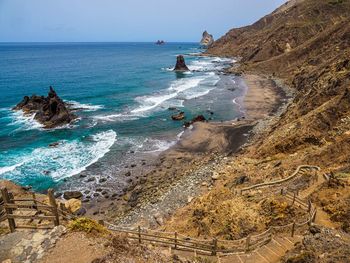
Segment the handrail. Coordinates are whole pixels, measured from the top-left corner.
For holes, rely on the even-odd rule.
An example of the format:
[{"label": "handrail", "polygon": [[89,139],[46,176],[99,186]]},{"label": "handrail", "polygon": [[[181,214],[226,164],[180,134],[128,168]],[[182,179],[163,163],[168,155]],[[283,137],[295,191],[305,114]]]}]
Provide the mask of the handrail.
[{"label": "handrail", "polygon": [[296,227],[301,227],[312,222],[316,213],[316,209],[311,203],[307,203],[291,194],[290,192],[283,192],[284,197],[285,195],[290,201],[292,196],[294,201],[292,204],[302,205],[309,208],[308,211],[308,216],[307,220],[301,223],[295,223],[297,222],[290,223],[280,226],[273,226],[261,233],[236,240],[228,240],[214,239],[212,240],[196,239],[179,234],[176,233],[156,231],[139,227],[137,228],[130,228],[120,227],[110,223],[105,222],[109,230],[125,233],[129,235],[134,235],[127,238],[138,240],[140,242],[145,241],[154,242],[168,246],[171,245],[177,248],[183,248],[181,249],[191,248],[206,252],[215,253],[219,252],[224,254],[229,253],[240,253],[257,248],[265,244],[272,239],[274,230],[278,230],[280,231],[284,229],[292,230],[292,235],[293,235]]},{"label": "handrail", "polygon": [[244,188],[240,189],[241,193],[245,192],[243,191],[248,191],[254,189],[272,185],[279,184],[285,182],[294,178],[300,171],[300,170],[304,168],[309,169],[315,169],[319,171],[320,169],[321,168],[317,166],[303,165],[299,165],[294,173],[288,177],[283,179],[276,180],[274,181],[257,184]]}]

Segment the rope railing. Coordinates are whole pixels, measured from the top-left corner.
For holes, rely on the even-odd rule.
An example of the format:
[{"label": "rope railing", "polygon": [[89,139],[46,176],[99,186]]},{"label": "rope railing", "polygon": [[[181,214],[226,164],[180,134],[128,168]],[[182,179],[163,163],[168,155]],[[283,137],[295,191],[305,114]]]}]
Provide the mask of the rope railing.
[{"label": "rope railing", "polygon": [[274,185],[281,184],[290,180],[294,178],[299,174],[301,169],[317,170],[318,172],[320,169],[320,167],[316,166],[305,165],[301,165],[299,166],[298,166],[295,172],[291,175],[287,177],[286,178],[268,182],[256,184],[245,188],[240,189],[239,192],[242,194],[247,191],[253,190],[270,186]]}]

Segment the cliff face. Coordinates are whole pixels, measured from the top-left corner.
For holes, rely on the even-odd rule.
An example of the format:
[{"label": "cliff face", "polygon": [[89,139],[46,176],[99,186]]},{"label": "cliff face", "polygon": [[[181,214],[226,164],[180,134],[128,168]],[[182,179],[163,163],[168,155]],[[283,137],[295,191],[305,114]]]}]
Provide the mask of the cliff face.
[{"label": "cliff face", "polygon": [[209,54],[241,57],[241,64],[238,70],[259,72],[284,79],[290,86],[296,90],[296,96],[293,102],[268,134],[256,147],[255,154],[262,156],[268,156],[284,153],[292,154],[302,150],[311,151],[303,160],[344,169],[350,168],[347,162],[350,155],[345,148],[350,146],[350,130],[349,126],[350,96],[350,20],[348,15],[350,11],[350,1],[340,0],[306,0],[290,2],[250,26],[231,30],[223,37],[216,41],[208,51]]}]

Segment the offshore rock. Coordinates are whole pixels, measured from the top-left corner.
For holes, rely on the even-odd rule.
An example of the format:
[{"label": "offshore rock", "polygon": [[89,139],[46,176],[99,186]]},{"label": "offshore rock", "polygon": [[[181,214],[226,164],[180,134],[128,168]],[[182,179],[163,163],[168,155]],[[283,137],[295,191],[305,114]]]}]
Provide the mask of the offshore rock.
[{"label": "offshore rock", "polygon": [[214,43],[214,39],[213,36],[206,31],[204,31],[202,35],[202,38],[200,42],[201,46],[205,47],[209,47]]},{"label": "offshore rock", "polygon": [[174,71],[189,71],[188,67],[186,66],[184,57],[182,55],[178,55],[177,57],[177,61],[175,66]]},{"label": "offshore rock", "polygon": [[21,110],[26,114],[35,114],[33,118],[43,125],[47,129],[53,128],[71,123],[76,117],[74,114],[72,114],[60,97],[59,97],[50,85],[50,90],[47,97],[34,95],[30,96],[25,96],[21,102],[12,109],[16,111]]},{"label": "offshore rock", "polygon": [[171,116],[172,120],[178,121],[179,120],[183,120],[185,117],[185,113],[183,112],[181,112],[177,114]]}]

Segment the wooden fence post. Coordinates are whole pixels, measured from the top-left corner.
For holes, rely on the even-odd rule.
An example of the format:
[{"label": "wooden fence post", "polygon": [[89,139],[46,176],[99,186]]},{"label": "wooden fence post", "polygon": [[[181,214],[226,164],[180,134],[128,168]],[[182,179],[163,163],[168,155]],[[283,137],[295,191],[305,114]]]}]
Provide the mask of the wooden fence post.
[{"label": "wooden fence post", "polygon": [[317,212],[317,208],[315,208],[314,214],[312,220],[312,222],[315,222]]},{"label": "wooden fence post", "polygon": [[312,201],[308,200],[308,210],[309,214],[311,210],[311,202]]},{"label": "wooden fence post", "polygon": [[[13,210],[10,208],[6,208],[6,205],[11,203],[8,192],[6,188],[2,188],[1,191],[2,197],[4,202],[5,210],[5,211],[7,215],[11,215],[13,214]],[[7,218],[8,220],[9,225],[11,233],[12,232],[14,232],[16,227],[15,220],[12,218]]]},{"label": "wooden fence post", "polygon": [[217,240],[215,237],[212,242],[213,242],[212,252],[212,256],[216,256],[217,254]]},{"label": "wooden fence post", "polygon": [[270,227],[268,231],[268,235],[269,241],[271,241],[273,236],[273,227]]},{"label": "wooden fence post", "polygon": [[34,205],[34,209],[38,211],[37,205],[36,196],[34,192],[32,192],[32,196]]},{"label": "wooden fence post", "polygon": [[294,221],[292,226],[291,237],[294,237],[295,228],[296,224],[296,222]]},{"label": "wooden fence post", "polygon": [[292,207],[294,205],[296,196],[295,192],[294,192],[293,196]]},{"label": "wooden fence post", "polygon": [[177,249],[177,232],[174,233],[175,239],[175,249]]},{"label": "wooden fence post", "polygon": [[57,205],[54,195],[54,193],[53,189],[49,188],[51,189],[48,189],[48,196],[50,204],[52,207],[52,212],[55,217],[54,221],[54,225],[57,226],[59,225],[59,216],[58,212]]},{"label": "wooden fence post", "polygon": [[140,245],[141,243],[141,228],[142,227],[138,226],[138,239]]},{"label": "wooden fence post", "polygon": [[246,239],[245,250],[247,253],[249,250],[250,240],[251,238],[249,234]]}]

